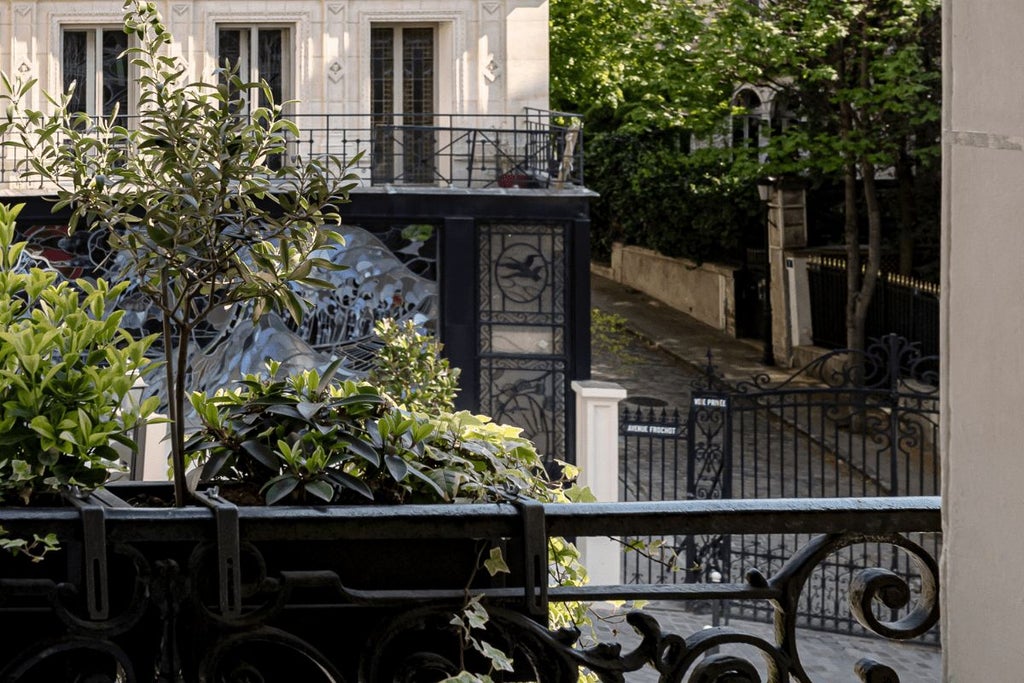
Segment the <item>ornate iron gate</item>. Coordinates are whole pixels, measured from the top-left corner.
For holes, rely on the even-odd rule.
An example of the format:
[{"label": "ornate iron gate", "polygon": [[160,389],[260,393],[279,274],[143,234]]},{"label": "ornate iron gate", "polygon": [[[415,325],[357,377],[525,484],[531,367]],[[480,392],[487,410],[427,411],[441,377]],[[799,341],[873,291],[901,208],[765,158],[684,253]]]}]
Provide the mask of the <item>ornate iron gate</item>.
[{"label": "ornate iron gate", "polygon": [[[731,452],[728,446],[729,399],[726,395],[707,391],[702,385],[695,387],[686,419],[682,419],[678,410],[649,405],[624,408],[620,414],[621,464],[624,500],[690,500],[728,497],[732,489],[729,480]],[[730,542],[726,535],[680,535],[672,538],[639,538],[626,541],[635,551],[624,555],[624,574],[626,582],[692,583],[720,579],[730,562]]]},{"label": "ornate iron gate", "polygon": [[[687,483],[684,491],[674,492],[688,498],[813,498],[851,496],[876,497],[939,495],[938,422],[938,357],[921,355],[918,346],[892,334],[873,341],[865,352],[834,351],[776,384],[766,374],[727,388],[709,360],[705,375],[693,388],[688,423],[686,459],[676,458],[676,465],[662,465],[662,470],[679,470]],[[799,546],[807,545],[808,537],[778,533],[697,539],[673,539],[644,546],[650,562],[678,570],[664,573],[666,582],[708,580],[741,581],[747,567],[761,567],[770,577]],[[867,559],[888,569],[914,592],[922,583],[912,559],[894,547],[866,541],[861,545],[841,550],[818,567],[803,594],[799,620],[802,626],[840,632],[863,633],[842,599],[856,569]],[[735,602],[730,605],[731,615],[771,620],[770,607]],[[913,539],[936,557],[940,548],[938,535]],[[891,621],[904,614],[898,606],[877,615]],[[624,461],[632,457],[624,423]]]},{"label": "ornate iron gate", "polygon": [[[877,497],[939,495],[938,420],[938,357],[920,355],[919,346],[893,334],[873,341],[865,352],[837,351],[827,354],[780,383],[773,384],[764,376],[739,384],[731,394],[731,412],[732,484],[736,498],[807,498],[852,496]],[[823,563],[810,580],[799,613],[804,626],[842,632],[862,632],[842,600],[857,564],[869,557],[904,580],[913,592],[922,581],[909,557],[889,546],[869,542],[842,550]],[[781,567],[784,555],[807,542],[808,538],[784,534],[735,537],[732,542],[732,562],[727,575],[737,580],[750,565],[765,568],[769,573]],[[741,603],[732,605],[732,614],[770,619],[770,610]],[[939,539],[934,537],[913,539],[937,556]],[[901,611],[897,608],[878,613],[880,618],[897,619]]]}]

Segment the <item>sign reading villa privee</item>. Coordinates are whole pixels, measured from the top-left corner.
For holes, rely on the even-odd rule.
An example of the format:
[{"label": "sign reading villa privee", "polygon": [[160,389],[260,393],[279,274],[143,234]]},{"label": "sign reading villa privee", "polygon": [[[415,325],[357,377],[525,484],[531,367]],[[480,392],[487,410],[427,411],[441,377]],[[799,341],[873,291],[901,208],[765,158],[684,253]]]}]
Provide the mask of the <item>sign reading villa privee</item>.
[{"label": "sign reading villa privee", "polygon": [[695,407],[727,408],[729,401],[727,397],[718,397],[694,396],[691,401],[691,405]]}]

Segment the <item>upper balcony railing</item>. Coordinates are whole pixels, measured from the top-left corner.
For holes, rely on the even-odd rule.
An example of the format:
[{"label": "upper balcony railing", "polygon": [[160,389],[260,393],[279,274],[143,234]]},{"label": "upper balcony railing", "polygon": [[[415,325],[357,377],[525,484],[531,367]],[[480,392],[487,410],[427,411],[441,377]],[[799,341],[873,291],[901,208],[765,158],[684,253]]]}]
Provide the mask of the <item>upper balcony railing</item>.
[{"label": "upper balcony railing", "polygon": [[[527,108],[522,114],[498,115],[444,114],[312,114],[297,112],[288,116],[299,129],[299,136],[290,142],[286,158],[273,163],[283,163],[330,154],[347,162],[362,154],[352,169],[367,186],[395,185],[465,189],[524,188],[559,190],[584,185],[582,119],[574,114]],[[10,191],[34,189],[20,177],[18,163],[25,151],[6,146],[0,154],[0,188]],[[134,117],[124,117],[130,128]],[[47,189],[35,187],[36,194]]]}]

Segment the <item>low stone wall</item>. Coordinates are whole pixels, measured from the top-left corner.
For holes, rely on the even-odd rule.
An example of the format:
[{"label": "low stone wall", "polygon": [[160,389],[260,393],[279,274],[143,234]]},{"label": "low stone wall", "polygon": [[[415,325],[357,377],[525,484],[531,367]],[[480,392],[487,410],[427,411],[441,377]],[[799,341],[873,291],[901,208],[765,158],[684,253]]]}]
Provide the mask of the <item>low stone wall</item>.
[{"label": "low stone wall", "polygon": [[734,269],[719,264],[709,263],[699,264],[685,259],[666,257],[653,250],[616,243],[613,247],[611,267],[594,267],[601,275],[649,295],[704,323],[735,336],[735,306]]}]

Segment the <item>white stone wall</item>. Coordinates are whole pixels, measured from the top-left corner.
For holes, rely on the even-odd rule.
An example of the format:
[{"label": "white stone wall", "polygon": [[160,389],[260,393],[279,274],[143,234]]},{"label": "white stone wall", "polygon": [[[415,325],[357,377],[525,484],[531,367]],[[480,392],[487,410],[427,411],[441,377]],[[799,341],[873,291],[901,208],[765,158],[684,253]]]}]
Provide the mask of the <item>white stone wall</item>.
[{"label": "white stone wall", "polygon": [[[526,107],[548,107],[548,0],[194,0],[190,1],[158,0],[159,10],[177,40],[176,49],[189,60],[196,78],[209,76],[216,64],[216,26],[217,22],[274,23],[289,27],[292,37],[292,97],[301,101],[301,113],[364,114],[369,110],[369,43],[371,22],[415,23],[437,27],[437,112],[447,114],[518,114]],[[38,78],[44,90],[60,91],[60,25],[74,23],[89,26],[120,25],[122,0],[55,0],[27,2],[16,1],[0,3],[0,70],[27,78]]]},{"label": "white stone wall", "polygon": [[609,278],[649,295],[706,324],[735,336],[735,301],[734,268],[707,262],[700,264],[685,259],[668,257],[650,249],[617,243],[613,247],[611,269],[606,274]]},{"label": "white stone wall", "polygon": [[944,167],[942,320],[942,387],[944,556],[942,567],[945,680],[951,683],[1022,681],[1021,634],[1024,630],[1024,595],[1019,574],[1024,564],[1024,546],[1017,534],[1024,524],[1024,378],[1024,128],[1024,54],[1019,28],[1024,25],[1024,3],[1019,0],[944,0]]}]

